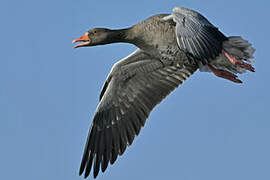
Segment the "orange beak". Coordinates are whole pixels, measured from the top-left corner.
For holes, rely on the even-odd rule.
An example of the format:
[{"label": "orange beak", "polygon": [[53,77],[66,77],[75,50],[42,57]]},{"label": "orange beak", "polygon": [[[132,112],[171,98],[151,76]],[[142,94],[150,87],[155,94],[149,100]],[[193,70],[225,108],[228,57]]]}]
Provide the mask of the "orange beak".
[{"label": "orange beak", "polygon": [[80,44],[79,44],[73,47],[76,48],[85,46],[89,46],[90,44],[90,40],[88,36],[89,33],[88,32],[86,33],[82,36],[72,41],[72,45],[73,44],[77,42],[85,42]]}]

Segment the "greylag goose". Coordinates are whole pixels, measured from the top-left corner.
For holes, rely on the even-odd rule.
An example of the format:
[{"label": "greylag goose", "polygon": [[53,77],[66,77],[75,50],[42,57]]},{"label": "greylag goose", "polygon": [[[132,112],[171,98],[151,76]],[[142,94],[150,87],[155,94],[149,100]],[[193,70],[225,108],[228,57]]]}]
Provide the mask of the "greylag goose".
[{"label": "greylag goose", "polygon": [[155,15],[129,28],[117,30],[112,30],[104,28],[95,28],[90,30],[73,42],[84,42],[75,46],[75,48],[82,47],[101,45],[120,42],[133,44],[139,48],[136,51],[116,63],[112,68],[102,88],[98,105],[89,132],[81,163],[79,174],[84,173],[85,178],[88,177],[93,165],[93,174],[95,179],[100,170],[105,171],[109,163],[112,164],[116,161],[117,157],[123,154],[128,146],[132,144],[134,137],[138,135],[152,109],[159,103],[172,91],[197,70],[212,72],[217,76],[231,81],[237,83],[241,83],[236,74],[245,72],[247,70],[254,72],[254,68],[247,62],[253,63],[253,54],[255,50],[250,43],[238,36],[227,37],[222,33],[203,16],[198,12],[182,7],[176,7],[171,14],[161,14]]}]

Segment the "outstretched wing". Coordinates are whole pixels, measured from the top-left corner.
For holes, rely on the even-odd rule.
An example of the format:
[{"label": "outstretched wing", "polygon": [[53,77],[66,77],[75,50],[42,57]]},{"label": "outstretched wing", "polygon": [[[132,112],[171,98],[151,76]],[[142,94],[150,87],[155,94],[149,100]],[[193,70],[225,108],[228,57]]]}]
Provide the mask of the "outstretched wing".
[{"label": "outstretched wing", "polygon": [[224,35],[213,25],[204,17],[199,13],[189,9],[181,7],[177,7],[173,9],[172,16],[173,20],[176,24],[176,32],[177,40],[179,48],[183,50],[188,53],[192,54],[195,58],[205,64],[214,59],[221,53],[222,47],[222,43],[228,38]]},{"label": "outstretched wing", "polygon": [[151,58],[142,51],[137,49],[133,54],[114,65],[103,87],[101,94],[99,103],[92,123],[89,132],[80,168],[80,175],[85,171],[85,177],[88,177],[94,162],[94,178],[99,174],[100,167],[103,173],[107,168],[109,161],[112,165],[120,154],[121,156],[125,151],[126,147],[132,144],[134,137],[138,135],[146,120],[150,112],[154,107],[157,104],[194,72],[195,72],[198,66],[185,66],[177,63],[166,66],[158,60]]}]

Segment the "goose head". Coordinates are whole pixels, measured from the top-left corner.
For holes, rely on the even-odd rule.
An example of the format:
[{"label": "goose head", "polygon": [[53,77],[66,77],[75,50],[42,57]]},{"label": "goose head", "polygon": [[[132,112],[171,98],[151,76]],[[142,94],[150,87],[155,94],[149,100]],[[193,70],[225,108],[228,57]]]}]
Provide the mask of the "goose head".
[{"label": "goose head", "polygon": [[124,37],[125,31],[126,30],[112,30],[105,28],[93,28],[95,29],[90,29],[90,30],[80,37],[72,41],[72,43],[80,42],[84,42],[74,46],[74,48],[92,46],[101,45],[118,42],[124,42],[125,40],[125,35]]}]

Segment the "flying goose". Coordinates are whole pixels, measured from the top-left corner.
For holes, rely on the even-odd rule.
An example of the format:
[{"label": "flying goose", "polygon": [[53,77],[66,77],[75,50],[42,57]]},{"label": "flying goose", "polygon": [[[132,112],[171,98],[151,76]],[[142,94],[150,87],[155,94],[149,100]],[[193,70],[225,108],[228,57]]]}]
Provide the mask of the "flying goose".
[{"label": "flying goose", "polygon": [[134,139],[139,133],[150,113],[153,108],[159,103],[186,79],[197,70],[212,72],[217,76],[231,81],[237,83],[243,83],[237,77],[236,73],[242,73],[248,70],[254,72],[254,68],[249,63],[253,63],[253,54],[255,50],[248,41],[243,39],[239,36],[233,36],[227,37],[198,12],[182,7],[176,7],[171,14],[161,14],[155,15],[129,28],[124,29],[112,30],[105,28],[95,28],[90,30],[78,39],[73,40],[73,43],[80,42],[84,42],[75,46],[74,48],[109,44],[112,43],[131,43],[138,47],[136,51],[114,64],[102,88],[100,96],[100,100],[91,125],[80,167],[80,175],[84,172],[85,178],[88,177],[93,164],[93,174],[95,179],[100,170],[105,171],[109,163],[113,164],[119,156],[123,154],[127,147],[131,145]]}]

